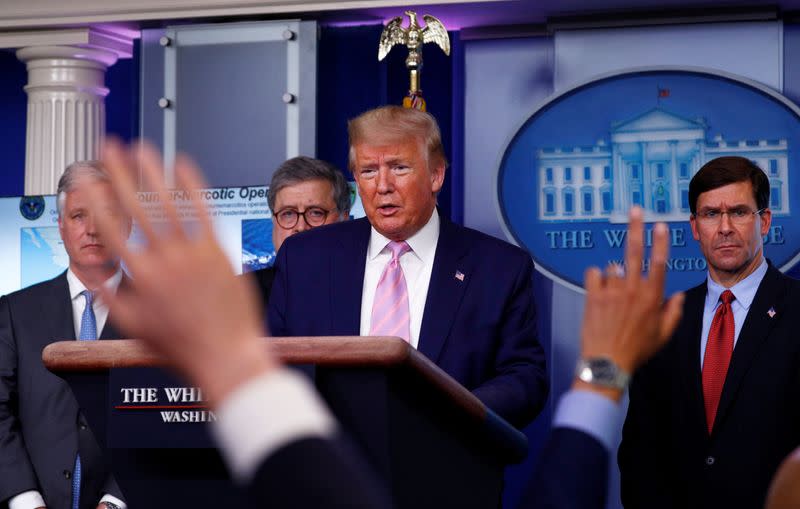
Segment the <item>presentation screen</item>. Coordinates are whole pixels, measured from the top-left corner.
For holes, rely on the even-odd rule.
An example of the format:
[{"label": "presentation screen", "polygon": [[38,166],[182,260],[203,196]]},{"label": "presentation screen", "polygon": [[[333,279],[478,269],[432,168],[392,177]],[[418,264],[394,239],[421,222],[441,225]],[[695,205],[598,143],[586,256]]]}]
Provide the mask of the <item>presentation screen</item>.
[{"label": "presentation screen", "polygon": [[[51,195],[40,197],[18,197],[0,198],[0,295],[4,295],[33,284],[55,277],[68,268],[68,258],[59,234],[56,197]],[[267,186],[211,188],[197,191],[206,201],[216,234],[236,273],[246,272],[273,265],[275,254],[272,239],[272,222],[267,200]],[[188,229],[192,228],[193,218],[188,193],[174,190],[170,195]],[[138,198],[154,222],[159,222],[159,197],[157,193],[141,192]],[[363,217],[363,210],[353,187],[352,195],[354,202],[350,217]],[[135,223],[129,241],[134,246],[142,242],[141,234]]]}]

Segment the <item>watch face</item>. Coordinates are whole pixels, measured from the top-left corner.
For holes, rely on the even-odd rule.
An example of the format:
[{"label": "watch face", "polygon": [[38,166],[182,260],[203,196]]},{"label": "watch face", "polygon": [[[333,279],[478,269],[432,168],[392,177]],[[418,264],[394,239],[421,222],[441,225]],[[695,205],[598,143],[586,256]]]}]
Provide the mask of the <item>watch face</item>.
[{"label": "watch face", "polygon": [[617,367],[607,359],[593,359],[588,362],[593,378],[604,380],[614,380],[617,373]]},{"label": "watch face", "polygon": [[576,374],[580,380],[592,384],[605,387],[613,387],[621,390],[625,390],[629,381],[630,376],[619,368],[611,359],[600,357],[595,358],[581,359],[576,369]]}]

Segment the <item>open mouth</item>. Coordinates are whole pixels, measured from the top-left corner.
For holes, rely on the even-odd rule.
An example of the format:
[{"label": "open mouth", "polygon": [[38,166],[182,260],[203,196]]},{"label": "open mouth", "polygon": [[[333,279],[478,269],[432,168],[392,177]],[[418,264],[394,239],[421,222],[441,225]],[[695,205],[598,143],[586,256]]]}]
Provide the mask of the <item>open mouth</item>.
[{"label": "open mouth", "polygon": [[383,215],[391,215],[398,211],[400,207],[399,207],[395,205],[382,205],[378,207],[378,209],[379,213]]}]

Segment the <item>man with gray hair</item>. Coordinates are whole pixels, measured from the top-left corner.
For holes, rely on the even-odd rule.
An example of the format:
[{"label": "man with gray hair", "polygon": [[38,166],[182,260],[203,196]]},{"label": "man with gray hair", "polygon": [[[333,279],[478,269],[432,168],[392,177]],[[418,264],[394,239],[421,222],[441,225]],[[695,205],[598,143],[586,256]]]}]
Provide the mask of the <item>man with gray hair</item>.
[{"label": "man with gray hair", "polygon": [[[92,340],[121,337],[107,322],[109,311],[102,299],[95,298],[96,290],[102,286],[114,291],[126,282],[118,259],[112,255],[96,228],[96,209],[91,207],[87,186],[98,182],[106,192],[112,192],[102,165],[95,161],[80,161],[68,166],[59,181],[57,201],[59,232],[69,259],[68,269],[55,278],[29,287],[0,298],[0,506],[8,505],[9,509],[34,509],[44,507],[56,509],[109,509],[126,508],[122,495],[107,467],[102,454],[68,385],[45,368],[41,359],[41,351],[48,343],[66,339]],[[104,208],[102,212],[117,221],[125,239],[131,231],[131,219],[119,211]]]},{"label": "man with gray hair", "polygon": [[[272,238],[275,251],[279,250],[285,239],[296,233],[326,224],[347,220],[349,216],[351,201],[350,187],[341,171],[333,165],[325,161],[305,156],[300,156],[289,159],[282,163],[272,176],[268,193],[268,202],[272,215]],[[274,269],[270,267],[254,272],[264,303],[268,302],[274,276]]]}]

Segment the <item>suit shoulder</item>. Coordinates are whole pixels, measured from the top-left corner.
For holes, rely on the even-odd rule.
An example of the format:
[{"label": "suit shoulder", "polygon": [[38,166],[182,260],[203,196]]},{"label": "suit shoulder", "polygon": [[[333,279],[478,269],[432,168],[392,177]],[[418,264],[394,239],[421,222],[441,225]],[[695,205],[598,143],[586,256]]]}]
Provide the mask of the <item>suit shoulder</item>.
[{"label": "suit shoulder", "polygon": [[37,283],[11,293],[5,296],[9,302],[16,303],[25,303],[39,300],[45,298],[53,292],[62,287],[67,288],[67,285],[65,273],[63,273],[52,279]]},{"label": "suit shoulder", "polygon": [[704,280],[695,286],[683,291],[687,298],[686,300],[690,302],[684,302],[684,306],[691,304],[691,297],[698,298],[703,298],[707,292],[707,282],[708,281]]},{"label": "suit shoulder", "polygon": [[498,255],[521,260],[531,260],[530,254],[525,250],[511,243],[471,228],[453,224],[449,226],[455,229],[456,234],[463,237],[471,247],[476,248],[482,251],[492,253],[496,256]]},{"label": "suit shoulder", "polygon": [[[774,287],[773,291],[775,296],[782,294],[781,299],[786,307],[793,310],[798,308],[798,303],[800,303],[800,280],[794,278],[786,275],[778,271],[777,280],[780,286]],[[788,314],[800,322],[800,314],[794,313]]]},{"label": "suit shoulder", "polygon": [[786,286],[789,290],[789,291],[793,293],[800,292],[800,280],[793,277],[787,275],[779,271],[778,272],[778,278],[783,281]]},{"label": "suit shoulder", "polygon": [[369,235],[369,224],[365,217],[360,219],[350,220],[321,226],[292,235],[284,241],[284,246],[289,246],[293,249],[297,247],[301,246],[305,249],[316,246],[326,246],[333,242],[339,242],[345,239],[349,236],[364,234]]}]

